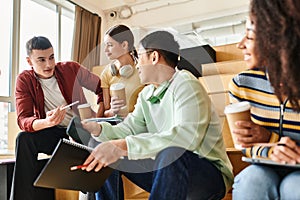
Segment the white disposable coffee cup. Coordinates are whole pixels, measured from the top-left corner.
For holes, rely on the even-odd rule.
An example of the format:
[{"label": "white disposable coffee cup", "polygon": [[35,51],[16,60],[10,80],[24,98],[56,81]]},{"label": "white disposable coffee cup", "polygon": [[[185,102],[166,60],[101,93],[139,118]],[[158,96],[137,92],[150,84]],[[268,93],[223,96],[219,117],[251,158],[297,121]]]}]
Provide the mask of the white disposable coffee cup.
[{"label": "white disposable coffee cup", "polygon": [[234,103],[226,106],[224,112],[226,115],[226,116],[231,133],[232,138],[236,149],[242,149],[241,145],[237,140],[235,134],[234,134],[231,132],[235,129],[239,129],[241,127],[236,126],[235,122],[238,121],[251,121],[251,117],[250,110],[251,106],[249,102],[245,101],[241,101],[243,102]]},{"label": "white disposable coffee cup", "polygon": [[123,100],[124,101],[124,105],[117,114],[122,117],[126,117],[128,113],[128,111],[126,100],[125,85],[122,83],[115,83],[110,86],[111,97],[118,97],[119,100]]},{"label": "white disposable coffee cup", "polygon": [[78,109],[81,120],[88,119],[88,118],[92,118],[92,112],[91,105],[88,103],[84,104],[82,104],[77,107]]}]

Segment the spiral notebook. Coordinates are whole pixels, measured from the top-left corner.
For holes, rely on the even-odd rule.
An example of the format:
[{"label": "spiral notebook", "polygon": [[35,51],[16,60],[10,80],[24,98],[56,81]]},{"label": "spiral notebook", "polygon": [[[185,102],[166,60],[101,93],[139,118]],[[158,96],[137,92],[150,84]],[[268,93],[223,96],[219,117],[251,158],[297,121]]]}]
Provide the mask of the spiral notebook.
[{"label": "spiral notebook", "polygon": [[70,141],[66,139],[62,139],[58,144],[51,157],[35,181],[34,186],[63,189],[83,191],[84,192],[95,192],[99,190],[106,180],[110,175],[112,173],[113,169],[109,167],[102,168],[98,173],[93,171],[89,172],[80,169],[72,171],[70,168],[73,166],[81,165],[86,159],[90,154],[92,148],[76,143]]}]

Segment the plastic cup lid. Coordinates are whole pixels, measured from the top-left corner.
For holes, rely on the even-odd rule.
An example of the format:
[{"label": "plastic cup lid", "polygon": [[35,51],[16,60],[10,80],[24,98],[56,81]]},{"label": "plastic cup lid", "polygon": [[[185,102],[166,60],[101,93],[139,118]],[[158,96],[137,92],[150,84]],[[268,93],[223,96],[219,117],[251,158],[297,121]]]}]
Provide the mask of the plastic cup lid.
[{"label": "plastic cup lid", "polygon": [[79,109],[82,108],[86,108],[92,106],[88,103],[79,105],[78,106],[77,108]]},{"label": "plastic cup lid", "polygon": [[125,85],[122,83],[114,83],[116,84],[112,84],[110,87],[110,90],[119,90],[125,88]]},{"label": "plastic cup lid", "polygon": [[234,103],[226,106],[224,112],[226,114],[241,112],[249,110],[251,107],[250,103],[246,101],[241,101],[243,102]]}]

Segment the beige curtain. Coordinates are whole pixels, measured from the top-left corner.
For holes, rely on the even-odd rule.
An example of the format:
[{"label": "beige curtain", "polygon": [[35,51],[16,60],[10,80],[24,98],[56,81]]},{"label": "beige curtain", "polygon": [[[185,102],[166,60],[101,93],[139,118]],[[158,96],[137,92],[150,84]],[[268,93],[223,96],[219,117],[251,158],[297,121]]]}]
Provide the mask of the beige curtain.
[{"label": "beige curtain", "polygon": [[75,14],[75,22],[73,42],[73,46],[72,59],[78,62],[84,66],[91,70],[92,67],[100,64],[100,59],[101,27],[101,17],[86,10],[76,5]]}]

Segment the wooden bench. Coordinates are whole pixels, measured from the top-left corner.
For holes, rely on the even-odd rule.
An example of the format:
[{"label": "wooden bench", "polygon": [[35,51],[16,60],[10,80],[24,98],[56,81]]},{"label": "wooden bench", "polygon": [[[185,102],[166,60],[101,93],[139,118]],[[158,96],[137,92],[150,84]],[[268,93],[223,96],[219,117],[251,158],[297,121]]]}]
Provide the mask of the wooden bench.
[{"label": "wooden bench", "polygon": [[229,74],[234,75],[238,73],[247,69],[247,67],[245,61],[241,60],[231,60],[229,61],[225,61],[213,63],[203,64],[202,67],[202,76],[218,75],[223,74]]},{"label": "wooden bench", "polygon": [[[210,64],[206,64],[202,66],[203,72],[203,76],[198,78],[206,90],[211,100],[215,107],[221,121],[222,127],[222,133],[224,140],[226,148],[226,152],[230,160],[233,167],[233,171],[234,175],[236,175],[247,166],[250,165],[240,160],[243,155],[241,151],[234,148],[233,142],[231,136],[231,135],[224,111],[225,106],[229,104],[229,91],[228,87],[229,83],[234,76],[247,68],[244,61],[237,60],[235,61],[229,61],[221,62]],[[231,200],[231,191],[225,196],[224,200]]]},{"label": "wooden bench", "polygon": [[[208,94],[211,100],[215,107],[221,121],[222,127],[222,133],[229,157],[233,165],[234,170],[235,174],[239,172],[242,168],[246,166],[247,165],[243,162],[241,160],[242,153],[238,150],[235,149],[233,143],[231,136],[231,135],[227,121],[225,116],[224,111],[225,106],[229,104],[228,84],[234,75],[235,74],[217,74],[219,75],[214,75],[199,77],[199,81],[201,82],[207,91]],[[240,157],[236,156],[240,155]]]}]

